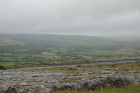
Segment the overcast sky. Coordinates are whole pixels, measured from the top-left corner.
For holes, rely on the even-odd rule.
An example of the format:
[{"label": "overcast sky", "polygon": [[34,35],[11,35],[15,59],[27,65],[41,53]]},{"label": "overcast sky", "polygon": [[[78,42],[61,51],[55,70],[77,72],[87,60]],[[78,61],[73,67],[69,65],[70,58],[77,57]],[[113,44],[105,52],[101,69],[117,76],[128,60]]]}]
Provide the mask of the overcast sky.
[{"label": "overcast sky", "polygon": [[104,36],[140,36],[140,0],[0,0],[0,33],[31,33],[52,34],[59,34],[78,35],[83,35]]}]

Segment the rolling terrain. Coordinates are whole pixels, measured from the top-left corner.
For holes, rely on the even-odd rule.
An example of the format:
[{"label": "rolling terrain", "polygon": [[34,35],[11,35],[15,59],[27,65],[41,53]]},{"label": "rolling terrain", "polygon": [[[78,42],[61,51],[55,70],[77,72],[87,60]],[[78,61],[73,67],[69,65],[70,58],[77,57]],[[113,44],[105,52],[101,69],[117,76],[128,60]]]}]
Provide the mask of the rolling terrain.
[{"label": "rolling terrain", "polygon": [[[21,34],[0,34],[0,70],[0,83],[1,83],[0,87],[0,91],[11,91],[10,86],[14,84],[14,90],[20,91],[27,91],[32,93],[32,91],[40,91],[40,93],[47,93],[52,90],[54,90],[54,93],[86,93],[81,91],[82,92],[76,91],[80,89],[70,91],[65,87],[69,87],[75,83],[79,88],[83,89],[81,84],[86,84],[88,87],[87,93],[95,93],[93,92],[102,93],[126,93],[124,92],[132,93],[136,93],[139,91],[140,75],[140,43],[139,39],[131,40],[125,38],[124,40],[120,41],[120,39],[110,39],[101,37],[87,36],[77,36],[55,35]],[[83,81],[87,81],[91,82],[92,81],[92,85],[96,85],[93,87],[90,86],[91,84],[86,82],[82,83]],[[111,86],[107,86],[106,83],[107,79],[109,85]],[[109,83],[111,79],[112,83]],[[93,88],[96,86],[97,89]]]},{"label": "rolling terrain", "polygon": [[[72,60],[73,61],[69,61],[70,64],[77,64],[74,60],[81,59],[85,59],[92,58],[92,59],[96,58],[101,59],[101,57],[110,57],[114,56],[116,57],[115,59],[118,60],[118,56],[131,56],[136,55],[134,56],[139,56],[140,52],[140,43],[139,39],[136,39],[132,41],[128,39],[127,42],[121,41],[119,39],[115,39],[115,40],[102,37],[88,36],[67,35],[60,35],[42,34],[0,34],[0,65],[7,66],[14,66],[31,64],[28,66],[31,66],[37,64],[52,64],[57,63],[57,64],[61,63],[61,65],[66,64],[68,60]],[[93,62],[96,62],[96,60],[93,60]],[[97,60],[99,61],[104,61],[102,60]],[[83,62],[86,63],[86,61]]]}]

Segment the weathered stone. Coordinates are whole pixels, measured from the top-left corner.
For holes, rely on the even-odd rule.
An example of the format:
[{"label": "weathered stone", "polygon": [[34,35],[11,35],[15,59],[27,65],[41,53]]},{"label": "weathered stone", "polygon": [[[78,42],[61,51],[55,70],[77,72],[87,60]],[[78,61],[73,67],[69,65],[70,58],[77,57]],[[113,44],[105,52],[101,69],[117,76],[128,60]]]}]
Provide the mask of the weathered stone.
[{"label": "weathered stone", "polygon": [[37,87],[36,87],[35,91],[32,93],[41,93],[40,89]]},{"label": "weathered stone", "polygon": [[9,87],[6,92],[7,93],[19,93],[19,92],[16,88],[9,86]]},{"label": "weathered stone", "polygon": [[83,80],[85,81],[81,80],[83,81],[79,81],[75,84],[77,85],[65,85],[67,84],[63,85],[59,86],[59,87],[55,85],[52,87],[52,91],[58,91],[62,90],[60,91],[68,90],[72,90],[77,89],[77,91],[84,91],[95,90],[99,90],[104,89],[109,86],[118,88],[123,87],[127,86],[125,85],[129,85],[133,84],[133,81],[126,78],[116,77],[118,78],[114,77],[109,77],[105,78],[98,80],[99,79],[95,80],[87,81]]},{"label": "weathered stone", "polygon": [[20,93],[28,93],[29,89],[23,89],[25,90],[20,90]]}]

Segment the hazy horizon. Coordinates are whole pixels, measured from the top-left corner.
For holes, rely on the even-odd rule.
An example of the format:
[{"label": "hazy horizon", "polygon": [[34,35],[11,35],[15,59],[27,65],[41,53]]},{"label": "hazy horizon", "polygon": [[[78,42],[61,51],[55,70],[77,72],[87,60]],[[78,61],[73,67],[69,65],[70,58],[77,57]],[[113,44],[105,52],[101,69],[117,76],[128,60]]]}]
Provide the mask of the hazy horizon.
[{"label": "hazy horizon", "polygon": [[24,0],[0,0],[0,34],[48,34],[69,35],[74,35],[95,36],[136,36],[140,36],[140,9],[139,4],[140,6],[140,1],[138,0],[97,0],[61,0],[57,1],[55,0]]}]

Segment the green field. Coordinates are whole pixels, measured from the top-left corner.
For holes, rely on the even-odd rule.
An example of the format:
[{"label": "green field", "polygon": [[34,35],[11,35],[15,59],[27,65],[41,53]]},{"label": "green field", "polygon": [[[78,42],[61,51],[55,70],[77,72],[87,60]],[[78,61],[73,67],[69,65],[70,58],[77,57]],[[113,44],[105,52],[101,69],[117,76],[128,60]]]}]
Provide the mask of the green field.
[{"label": "green field", "polygon": [[42,52],[41,54],[49,56],[55,56],[56,54],[46,52]]},{"label": "green field", "polygon": [[[4,50],[1,48],[7,49],[10,51],[6,53],[4,51],[0,53],[0,65],[8,66],[13,65],[23,64],[29,62],[35,63],[37,62],[41,63],[40,62],[50,63],[49,62],[57,60],[63,60],[72,59],[83,58],[84,56],[95,57],[109,56],[116,55],[128,55],[133,54],[131,55],[138,53],[136,54],[140,54],[140,52],[139,47],[137,50],[136,47],[134,47],[138,44],[136,43],[132,45],[128,43],[125,43],[130,46],[123,45],[123,47],[118,48],[112,47],[115,46],[120,46],[115,43],[111,44],[100,44],[96,45],[92,44],[84,45],[78,46],[80,45],[74,46],[61,46],[53,47],[49,48],[51,47],[46,48],[45,46],[40,48],[41,47],[36,47],[39,45],[33,46],[34,45],[26,46],[25,44],[25,47],[31,50],[27,51],[14,51],[15,49],[14,47],[10,49],[8,49],[9,45],[7,48],[3,47],[1,47],[0,51]],[[15,48],[22,48],[19,46]],[[30,47],[33,47],[33,49],[30,49]],[[23,46],[22,47],[23,49]]]}]

